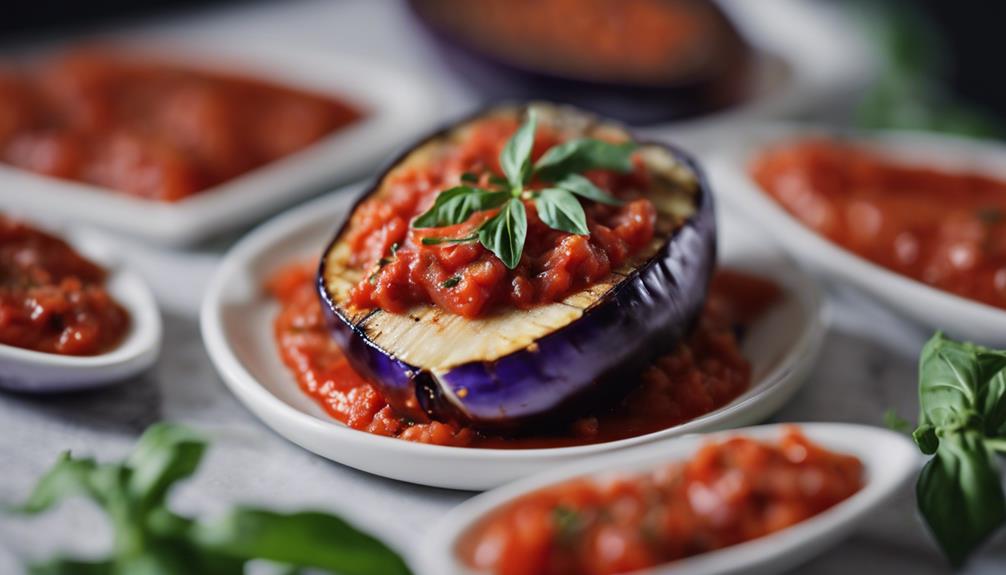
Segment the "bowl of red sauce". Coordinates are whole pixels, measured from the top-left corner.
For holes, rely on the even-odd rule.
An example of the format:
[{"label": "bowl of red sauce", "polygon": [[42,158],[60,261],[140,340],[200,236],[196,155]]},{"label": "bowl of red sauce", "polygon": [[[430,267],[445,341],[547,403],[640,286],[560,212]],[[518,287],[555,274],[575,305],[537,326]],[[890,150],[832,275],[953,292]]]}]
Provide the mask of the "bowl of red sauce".
[{"label": "bowl of red sauce", "polygon": [[461,0],[411,0],[409,4],[416,21],[431,39],[443,61],[477,92],[491,99],[543,98],[572,103],[636,125],[689,117],[722,109],[745,100],[752,87],[754,53],[727,15],[713,2],[702,0],[536,0],[468,2]]},{"label": "bowl of red sauce", "polygon": [[645,573],[706,574],[732,572],[740,564],[751,572],[768,573],[792,568],[839,540],[900,488],[915,469],[917,460],[909,439],[884,429],[846,424],[766,425],[703,436],[689,436],[601,457],[514,483],[471,499],[443,518],[420,547],[421,574],[551,575]]},{"label": "bowl of red sauce", "polygon": [[53,233],[39,229],[23,221],[0,214],[0,367],[0,387],[31,391],[56,391],[118,381],[150,366],[156,358],[160,341],[160,319],[149,291],[139,278],[121,270],[111,269],[93,259]]},{"label": "bowl of red sauce", "polygon": [[805,127],[783,126],[755,131],[739,145],[725,147],[725,151],[713,164],[712,177],[727,200],[743,207],[775,235],[780,244],[814,268],[863,289],[909,317],[925,325],[990,345],[1006,342],[1006,200],[1006,148],[1000,145],[958,138],[916,133],[843,133]]},{"label": "bowl of red sauce", "polygon": [[209,39],[107,39],[101,42],[8,58],[0,64],[0,177],[0,207],[86,221],[163,243],[188,243],[258,217],[281,205],[358,174],[426,121],[429,102],[427,87],[410,75],[350,57],[268,44],[236,47]]}]

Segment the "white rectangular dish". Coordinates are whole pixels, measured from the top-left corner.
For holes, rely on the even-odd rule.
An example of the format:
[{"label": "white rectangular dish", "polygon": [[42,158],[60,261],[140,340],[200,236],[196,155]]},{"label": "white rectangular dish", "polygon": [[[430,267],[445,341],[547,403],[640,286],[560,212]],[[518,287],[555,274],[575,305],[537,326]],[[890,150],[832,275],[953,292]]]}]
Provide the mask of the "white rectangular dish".
[{"label": "white rectangular dish", "polygon": [[92,224],[161,244],[176,246],[187,245],[222,231],[251,222],[307,196],[358,177],[385,157],[388,152],[431,123],[433,98],[427,84],[415,76],[354,57],[290,47],[273,42],[250,43],[208,39],[148,40],[133,38],[125,41],[109,40],[108,45],[130,51],[147,53],[161,60],[204,70],[244,75],[340,98],[360,108],[365,116],[300,151],[177,202],[165,203],[137,198],[87,184],[48,177],[0,163],[0,209],[50,220]]}]

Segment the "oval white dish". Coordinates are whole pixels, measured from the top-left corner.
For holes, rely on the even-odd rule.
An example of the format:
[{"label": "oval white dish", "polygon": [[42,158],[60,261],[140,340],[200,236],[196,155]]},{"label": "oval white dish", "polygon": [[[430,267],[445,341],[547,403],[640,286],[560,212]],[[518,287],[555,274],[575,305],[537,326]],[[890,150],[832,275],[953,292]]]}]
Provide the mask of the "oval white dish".
[{"label": "oval white dish", "polygon": [[273,429],[295,443],[326,458],[385,477],[427,485],[458,489],[487,489],[556,465],[610,450],[692,432],[746,425],[765,419],[792,395],[807,375],[820,348],[824,332],[820,292],[816,285],[776,248],[732,222],[722,225],[721,257],[731,266],[756,272],[780,281],[785,288],[785,299],[750,329],[743,346],[753,365],[752,388],[726,406],[680,426],[637,437],[599,444],[558,448],[511,450],[463,448],[420,444],[353,430],[332,419],[303,392],[281,361],[273,339],[272,323],[278,308],[261,287],[270,275],[289,262],[317,260],[360,188],[355,186],[289,211],[251,232],[226,255],[209,287],[201,311],[201,329],[211,359],[227,385],[247,407]]},{"label": "oval white dish", "polygon": [[429,85],[412,74],[350,56],[289,47],[272,42],[236,44],[225,39],[197,38],[132,37],[124,39],[108,38],[109,45],[198,69],[234,74],[242,74],[343,99],[360,107],[366,116],[298,152],[174,203],[145,200],[82,183],[47,177],[0,163],[0,208],[45,218],[89,223],[161,244],[176,246],[188,244],[255,220],[283,206],[363,174],[399,144],[426,127],[432,120],[433,97]]},{"label": "oval white dish", "polygon": [[159,356],[162,337],[161,317],[153,296],[147,284],[136,274],[118,264],[109,246],[89,240],[86,236],[71,236],[66,239],[81,253],[107,269],[109,273],[106,283],[107,290],[130,314],[131,326],[123,341],[116,347],[108,352],[92,356],[69,356],[36,351],[0,344],[0,388],[14,391],[36,393],[51,393],[80,390],[116,383],[142,372],[154,364]]},{"label": "oval white dish", "polygon": [[[859,425],[831,423],[800,424],[807,437],[829,449],[857,456],[864,465],[865,482],[861,490],[846,500],[815,516],[781,531],[737,545],[695,556],[646,571],[650,575],[717,575],[729,573],[760,574],[779,572],[798,565],[836,543],[895,493],[918,467],[920,456],[911,441],[899,434],[883,429]],[[425,575],[477,575],[458,560],[456,550],[460,538],[480,520],[501,506],[527,493],[577,477],[590,476],[601,478],[615,474],[645,471],[672,462],[686,459],[711,437],[742,435],[767,441],[779,437],[782,424],[733,430],[712,436],[691,435],[605,455],[507,485],[473,498],[452,510],[438,522],[418,548],[418,572]]]},{"label": "oval white dish", "polygon": [[1006,311],[940,290],[871,262],[819,235],[790,214],[763,191],[749,175],[748,167],[758,151],[777,143],[810,136],[839,136],[843,141],[858,143],[901,162],[950,170],[973,171],[1006,180],[1006,146],[954,137],[905,131],[868,133],[795,125],[779,124],[754,127],[739,132],[716,147],[717,152],[705,158],[712,187],[723,203],[741,210],[775,237],[780,244],[809,267],[870,293],[906,316],[931,328],[944,330],[956,336],[987,345],[1006,345]]}]

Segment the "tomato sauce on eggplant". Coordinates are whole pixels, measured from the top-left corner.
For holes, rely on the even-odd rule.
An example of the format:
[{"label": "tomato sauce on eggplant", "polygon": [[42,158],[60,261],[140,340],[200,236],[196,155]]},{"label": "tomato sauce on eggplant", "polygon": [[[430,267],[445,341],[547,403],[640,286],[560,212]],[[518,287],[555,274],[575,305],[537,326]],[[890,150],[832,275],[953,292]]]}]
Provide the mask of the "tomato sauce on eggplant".
[{"label": "tomato sauce on eggplant", "polygon": [[[497,213],[498,209],[476,212],[465,222],[452,226],[424,229],[410,228],[410,221],[430,207],[438,193],[456,183],[463,174],[480,174],[485,186],[491,173],[500,176],[499,153],[519,125],[513,117],[490,117],[477,122],[463,141],[429,163],[394,173],[385,185],[389,193],[363,202],[354,212],[345,238],[353,252],[353,264],[371,270],[350,293],[350,303],[359,308],[379,308],[394,313],[403,313],[417,303],[432,303],[461,317],[479,317],[502,305],[524,309],[540,304],[554,302],[603,278],[650,243],[654,235],[656,208],[647,198],[631,196],[633,190],[647,190],[649,174],[638,161],[630,174],[596,170],[586,174],[598,187],[627,202],[620,207],[591,202],[584,206],[590,235],[584,236],[554,230],[540,220],[533,201],[526,200],[527,238],[520,264],[512,271],[480,243],[423,245],[424,237],[464,237]],[[538,128],[532,155],[535,160],[548,149],[560,142],[557,135],[544,126]]]},{"label": "tomato sauce on eggplant", "polygon": [[354,370],[328,329],[324,313],[315,289],[315,265],[295,264],[281,270],[271,278],[266,290],[281,304],[274,323],[274,334],[280,354],[303,390],[331,416],[357,430],[413,441],[452,446],[499,448],[543,448],[604,442],[644,434],[681,424],[729,403],[750,386],[750,364],[742,355],[736,333],[737,324],[752,322],[779,299],[779,288],[772,282],[744,273],[721,269],[715,277],[698,325],[682,346],[660,359],[643,374],[643,383],[610,410],[585,415],[546,434],[506,436],[481,432],[456,423],[433,421],[418,423],[399,417],[375,387]]},{"label": "tomato sauce on eggplant", "polygon": [[458,547],[462,559],[477,571],[499,575],[610,575],[634,572],[766,536],[817,515],[857,493],[863,486],[863,465],[856,457],[829,451],[806,438],[795,426],[774,443],[739,436],[707,443],[687,461],[672,463],[645,473],[618,475],[606,480],[577,479],[525,495],[489,516],[463,537]]},{"label": "tomato sauce on eggplant", "polygon": [[116,347],[128,331],[130,324],[128,312],[109,294],[104,285],[107,275],[104,269],[81,255],[61,239],[0,214],[0,343],[41,352],[81,356],[100,354]]},{"label": "tomato sauce on eggplant", "polygon": [[875,263],[939,289],[1006,310],[1006,181],[975,173],[949,171],[931,167],[914,166],[896,162],[866,148],[828,140],[816,139],[787,144],[764,151],[751,166],[752,174],[765,192],[811,229],[839,245]]},{"label": "tomato sauce on eggplant", "polygon": [[178,201],[298,151],[360,118],[362,114],[355,106],[339,100],[251,78],[199,70],[139,56],[128,56],[98,48],[85,48],[33,63],[15,64],[0,68],[0,161],[47,176],[86,183],[138,197],[168,202]]}]

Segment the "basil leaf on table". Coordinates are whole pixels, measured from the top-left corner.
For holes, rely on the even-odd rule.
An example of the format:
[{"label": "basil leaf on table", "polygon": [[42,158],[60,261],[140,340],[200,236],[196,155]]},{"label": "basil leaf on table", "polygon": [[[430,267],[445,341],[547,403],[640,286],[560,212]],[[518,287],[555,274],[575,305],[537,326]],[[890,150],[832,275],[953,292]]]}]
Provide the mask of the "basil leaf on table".
[{"label": "basil leaf on table", "polygon": [[966,431],[944,435],[934,457],[924,466],[917,483],[917,498],[919,509],[951,563],[955,566],[962,565],[970,553],[1006,521],[1006,500],[1002,489],[999,471],[993,460],[994,456],[986,447],[982,436],[976,432]]},{"label": "basil leaf on table", "polygon": [[522,201],[517,198],[511,198],[494,217],[484,223],[479,230],[478,234],[480,243],[494,254],[510,269],[514,269],[520,260],[526,238],[527,228],[526,210]]},{"label": "basil leaf on table", "polygon": [[623,201],[616,198],[598,187],[589,179],[579,174],[572,173],[567,175],[555,182],[555,186],[587,199],[601,203],[617,206],[624,205]]},{"label": "basil leaf on table", "polygon": [[536,128],[536,118],[533,110],[529,110],[527,122],[523,123],[509,140],[500,154],[500,166],[511,187],[517,190],[521,189],[525,181],[530,177],[531,165],[530,159],[533,146]]},{"label": "basil leaf on table", "polygon": [[505,191],[492,192],[468,186],[458,186],[444,191],[438,194],[432,207],[413,221],[412,228],[432,228],[448,226],[463,223],[474,213],[498,207],[504,203],[511,195]]},{"label": "basil leaf on table", "polygon": [[920,411],[919,424],[912,436],[922,452],[933,456],[924,468],[917,482],[917,501],[919,509],[935,538],[952,564],[960,567],[977,547],[1006,522],[1006,504],[996,452],[1006,451],[1006,353],[970,343],[954,341],[937,332],[924,347],[919,360],[919,391]]},{"label": "basil leaf on table", "polygon": [[624,173],[632,170],[631,156],[636,147],[634,143],[628,142],[616,144],[594,139],[577,138],[555,146],[546,151],[534,166],[534,173],[546,181],[555,181],[567,175],[593,169],[611,170]]},{"label": "basil leaf on table", "polygon": [[287,564],[325,569],[345,575],[406,575],[410,572],[404,562],[390,549],[378,540],[357,530],[338,517],[318,512],[305,512],[286,514],[254,509],[236,508],[218,520],[198,526],[193,532],[193,539],[202,547],[223,555],[239,557],[255,557]]},{"label": "basil leaf on table", "polygon": [[345,575],[406,575],[410,572],[401,557],[378,540],[333,515],[315,511],[286,514],[240,507],[216,521],[203,522],[176,514],[167,507],[167,495],[174,484],[195,474],[207,445],[201,437],[186,428],[160,423],[146,430],[131,455],[122,462],[102,463],[64,453],[51,470],[42,477],[24,504],[13,511],[32,513],[42,513],[64,498],[80,495],[94,500],[109,517],[114,533],[114,546],[110,557],[87,560],[59,557],[29,567],[33,575],[242,575],[248,562],[262,558],[294,567],[311,567]]},{"label": "basil leaf on table", "polygon": [[548,226],[557,230],[580,235],[588,235],[589,231],[587,227],[584,210],[574,195],[564,189],[554,188],[549,188],[540,191],[535,199],[535,205],[540,219]]}]

